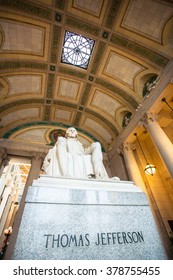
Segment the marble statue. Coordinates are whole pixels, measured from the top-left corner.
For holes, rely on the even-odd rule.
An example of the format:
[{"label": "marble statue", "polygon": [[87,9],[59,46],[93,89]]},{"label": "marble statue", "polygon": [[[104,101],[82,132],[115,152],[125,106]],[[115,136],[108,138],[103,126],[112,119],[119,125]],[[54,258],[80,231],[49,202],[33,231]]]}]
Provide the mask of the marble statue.
[{"label": "marble statue", "polygon": [[78,133],[76,129],[72,127],[67,129],[65,137],[59,137],[56,143],[52,149],[50,149],[43,163],[43,169],[47,175],[54,176],[59,176],[75,178],[86,178],[107,179],[108,176],[102,161],[102,155],[101,146],[99,142],[93,142],[88,148],[84,148],[81,142],[77,138]]}]

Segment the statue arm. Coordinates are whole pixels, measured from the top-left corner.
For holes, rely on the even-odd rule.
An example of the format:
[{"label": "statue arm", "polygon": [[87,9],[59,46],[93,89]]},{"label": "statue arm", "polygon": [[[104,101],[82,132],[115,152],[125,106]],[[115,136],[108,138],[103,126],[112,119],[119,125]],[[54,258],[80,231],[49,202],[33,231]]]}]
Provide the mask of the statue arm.
[{"label": "statue arm", "polygon": [[97,179],[108,178],[108,176],[103,164],[103,156],[100,143],[98,142],[93,142],[88,149],[88,153],[89,151],[91,155],[91,160],[93,167],[95,175]]},{"label": "statue arm", "polygon": [[44,170],[46,174],[49,174],[49,170],[48,172],[49,168],[50,164],[51,164],[53,151],[54,147],[53,149],[50,149],[43,162],[42,168],[43,172]]},{"label": "statue arm", "polygon": [[66,140],[67,142],[66,138],[62,137],[59,137],[56,143],[57,155],[58,160],[60,168],[62,175],[63,176],[68,176],[67,163],[67,151]]},{"label": "statue arm", "polygon": [[84,148],[84,154],[88,155],[92,154],[92,150],[91,146],[87,146],[89,147]]}]

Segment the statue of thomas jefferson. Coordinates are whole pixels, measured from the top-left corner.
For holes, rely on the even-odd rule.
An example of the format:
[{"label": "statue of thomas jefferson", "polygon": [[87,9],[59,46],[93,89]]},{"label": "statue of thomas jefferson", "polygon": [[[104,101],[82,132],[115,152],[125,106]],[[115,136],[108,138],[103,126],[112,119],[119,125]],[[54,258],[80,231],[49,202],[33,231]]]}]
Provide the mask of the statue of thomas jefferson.
[{"label": "statue of thomas jefferson", "polygon": [[59,137],[54,147],[50,149],[44,161],[43,165],[43,169],[47,175],[54,176],[61,176],[75,178],[89,178],[104,179],[108,179],[108,176],[102,161],[102,155],[101,146],[99,142],[93,142],[88,148],[84,148],[81,142],[77,138],[78,133],[76,129],[72,127],[67,129],[65,137]]}]

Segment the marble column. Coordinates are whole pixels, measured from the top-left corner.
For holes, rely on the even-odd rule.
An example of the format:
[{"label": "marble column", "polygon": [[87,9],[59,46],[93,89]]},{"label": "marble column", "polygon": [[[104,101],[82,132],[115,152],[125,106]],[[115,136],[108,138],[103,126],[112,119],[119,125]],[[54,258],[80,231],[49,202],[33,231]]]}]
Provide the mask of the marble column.
[{"label": "marble column", "polygon": [[7,155],[6,153],[6,149],[4,148],[0,148],[0,167],[3,160]]},{"label": "marble column", "polygon": [[148,112],[145,116],[142,121],[142,123],[145,127],[149,133],[157,150],[166,166],[169,172],[173,179],[173,145],[163,130],[158,123],[158,116],[152,113]]},{"label": "marble column", "polygon": [[133,151],[135,148],[134,144],[128,142],[124,142],[122,148],[123,146],[123,154],[126,167],[130,180],[134,182],[135,184],[136,185],[142,188],[142,189],[144,192],[146,188],[140,171],[138,165],[134,156],[134,152]]},{"label": "marble column", "polygon": [[5,187],[4,182],[4,181],[3,177],[1,177],[5,167],[9,164],[10,159],[7,156],[6,149],[2,148],[2,150],[0,147],[0,199],[2,199],[2,197],[1,197]]},{"label": "marble column", "polygon": [[2,174],[4,169],[9,163],[10,159],[8,158],[6,158],[2,160],[0,170],[0,177]]},{"label": "marble column", "polygon": [[4,169],[9,163],[9,158],[7,158],[7,156],[6,149],[4,148],[0,148],[0,176],[1,176]]},{"label": "marble column", "polygon": [[107,172],[107,173],[110,179],[112,176],[110,165],[110,162],[107,154],[105,153],[103,153],[103,163]]}]

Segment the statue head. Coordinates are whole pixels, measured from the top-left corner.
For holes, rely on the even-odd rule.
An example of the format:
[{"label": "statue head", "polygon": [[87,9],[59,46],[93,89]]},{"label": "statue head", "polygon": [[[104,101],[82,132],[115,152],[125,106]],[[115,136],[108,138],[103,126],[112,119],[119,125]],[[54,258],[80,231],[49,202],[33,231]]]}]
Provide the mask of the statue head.
[{"label": "statue head", "polygon": [[76,129],[73,127],[69,127],[66,131],[66,137],[69,138],[77,138],[78,133]]}]

